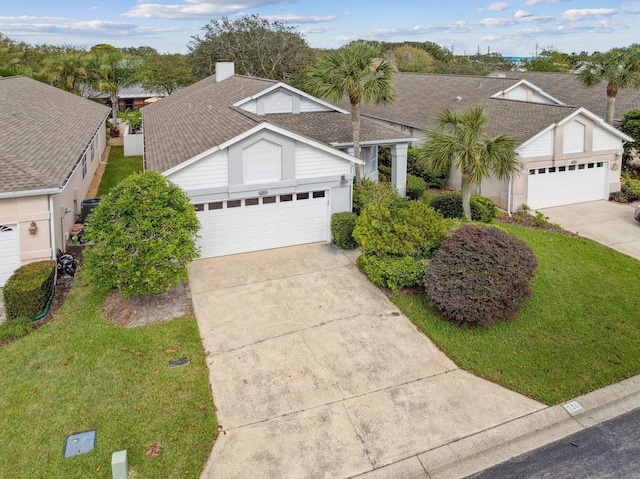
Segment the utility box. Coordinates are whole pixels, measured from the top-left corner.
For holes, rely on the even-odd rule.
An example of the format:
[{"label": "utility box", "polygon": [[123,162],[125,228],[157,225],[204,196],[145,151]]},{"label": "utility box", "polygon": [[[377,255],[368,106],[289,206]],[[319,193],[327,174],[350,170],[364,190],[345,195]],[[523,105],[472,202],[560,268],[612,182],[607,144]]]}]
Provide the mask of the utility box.
[{"label": "utility box", "polygon": [[112,469],[112,479],[128,479],[128,472],[127,451],[125,450],[113,452],[111,461]]},{"label": "utility box", "polygon": [[85,224],[86,217],[90,214],[92,210],[98,206],[100,202],[100,198],[89,198],[91,199],[86,199],[81,202],[81,223]]}]

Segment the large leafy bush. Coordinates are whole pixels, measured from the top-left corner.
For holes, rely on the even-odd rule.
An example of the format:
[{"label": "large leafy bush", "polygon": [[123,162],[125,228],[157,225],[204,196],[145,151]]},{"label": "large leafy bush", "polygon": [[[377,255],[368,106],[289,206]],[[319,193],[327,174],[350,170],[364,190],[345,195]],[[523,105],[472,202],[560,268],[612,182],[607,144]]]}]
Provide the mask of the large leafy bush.
[{"label": "large leafy bush", "polygon": [[[409,148],[407,154],[407,173],[423,179],[426,183],[426,188],[444,188],[448,182],[448,171],[434,174],[426,168],[420,156],[420,149],[414,148]],[[390,169],[392,161],[391,154],[391,148],[388,146],[381,146],[378,151],[379,171],[390,178]]]},{"label": "large leafy bush", "polygon": [[420,284],[424,277],[428,260],[415,258],[410,256],[377,256],[365,253],[360,255],[357,260],[357,265],[368,277],[375,284],[389,288],[395,292],[404,287]]},{"label": "large leafy bush", "polygon": [[[445,218],[464,218],[461,193],[457,191],[445,192],[433,197],[429,204]],[[496,205],[488,198],[472,194],[470,203],[472,218],[475,221],[490,223],[496,216],[498,211]]]},{"label": "large leafy bush", "polygon": [[495,227],[486,226],[464,225],[454,231],[442,244],[429,264],[425,278],[426,295],[444,317],[452,322],[485,325],[513,319],[524,299],[530,296],[530,282],[534,275],[537,265],[535,255],[524,241]]},{"label": "large leafy bush", "polygon": [[424,179],[407,173],[407,184],[406,191],[407,195],[410,199],[415,200],[422,197],[427,187],[427,184]]},{"label": "large leafy bush", "polygon": [[168,290],[180,280],[187,277],[186,266],[200,254],[194,242],[200,225],[194,209],[186,193],[159,173],[148,171],[127,178],[111,190],[89,217],[85,226],[87,239],[93,244],[84,251],[84,264],[92,280],[102,287],[119,290],[125,298],[136,294],[151,295]]},{"label": "large leafy bush", "polygon": [[430,207],[420,202],[409,202],[405,200],[400,201],[392,198],[382,198],[379,202],[369,204],[358,218],[353,234],[365,253],[373,254],[378,256],[389,255],[422,257],[428,255],[434,248],[438,247],[446,235],[450,225],[443,217]]},{"label": "large leafy bush", "polygon": [[401,201],[401,198],[398,193],[393,184],[384,182],[376,182],[366,179],[356,182],[353,189],[353,210],[356,214],[360,214],[368,204],[381,202],[380,201],[385,198],[397,201]]},{"label": "large leafy bush", "polygon": [[352,234],[356,224],[357,216],[355,213],[349,212],[339,212],[332,215],[331,226],[332,234],[334,242],[339,248],[348,250],[355,249],[358,245]]}]

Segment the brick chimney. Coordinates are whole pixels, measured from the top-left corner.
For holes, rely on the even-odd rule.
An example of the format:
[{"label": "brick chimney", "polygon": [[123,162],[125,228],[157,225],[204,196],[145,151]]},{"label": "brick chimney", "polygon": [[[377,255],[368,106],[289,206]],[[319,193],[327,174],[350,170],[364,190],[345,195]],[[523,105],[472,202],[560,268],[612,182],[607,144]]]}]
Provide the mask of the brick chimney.
[{"label": "brick chimney", "polygon": [[216,83],[220,82],[234,75],[235,73],[235,67],[234,62],[228,61],[222,61],[220,62],[216,62],[215,67],[215,77]]}]

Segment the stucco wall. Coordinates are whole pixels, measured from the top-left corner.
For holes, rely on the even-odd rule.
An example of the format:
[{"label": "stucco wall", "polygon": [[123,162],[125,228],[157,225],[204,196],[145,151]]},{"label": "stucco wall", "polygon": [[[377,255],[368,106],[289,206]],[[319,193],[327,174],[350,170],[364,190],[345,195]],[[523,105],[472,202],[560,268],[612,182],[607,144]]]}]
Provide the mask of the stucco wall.
[{"label": "stucco wall", "polygon": [[[49,216],[49,204],[47,195],[41,195],[16,198],[0,199],[0,224],[18,224],[20,244],[20,263],[24,264],[35,261],[51,258]],[[37,230],[35,235],[30,234],[29,229],[32,222],[36,222]]]},{"label": "stucco wall", "polygon": [[142,133],[135,134],[131,134],[129,125],[127,125],[123,139],[124,149],[124,156],[139,156],[143,155],[144,147],[144,137]]}]

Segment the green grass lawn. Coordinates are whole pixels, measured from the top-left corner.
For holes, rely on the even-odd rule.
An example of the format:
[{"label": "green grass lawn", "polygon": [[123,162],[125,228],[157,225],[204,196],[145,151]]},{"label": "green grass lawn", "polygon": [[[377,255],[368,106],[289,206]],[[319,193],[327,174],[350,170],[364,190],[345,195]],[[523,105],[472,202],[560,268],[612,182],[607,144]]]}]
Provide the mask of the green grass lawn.
[{"label": "green grass lawn", "polygon": [[637,305],[640,295],[640,262],[588,239],[565,236],[560,234],[505,225],[500,226],[526,241],[536,254],[539,265],[532,285],[533,295],[514,321],[483,328],[461,328],[443,320],[430,309],[422,295],[394,296],[391,300],[454,361],[462,368],[550,405],[559,403],[640,373],[640,310]]},{"label": "green grass lawn", "polygon": [[[217,427],[202,348],[195,319],[186,317],[160,324],[131,329],[118,328],[102,318],[101,309],[106,293],[86,284],[82,272],[62,308],[51,322],[21,339],[0,348],[0,475],[7,478],[111,478],[111,456],[113,452],[127,449],[131,478],[197,478],[214,442]],[[96,448],[89,453],[66,459],[62,458],[66,435],[91,429],[97,430]],[[188,356],[191,365],[168,369],[168,359]],[[150,445],[155,443],[163,446],[157,457],[144,455]]]},{"label": "green grass lawn", "polygon": [[100,197],[106,195],[112,187],[128,176],[134,173],[141,172],[143,168],[142,156],[136,156],[124,157],[123,146],[112,146],[110,152],[108,162],[98,190],[97,196]]}]

